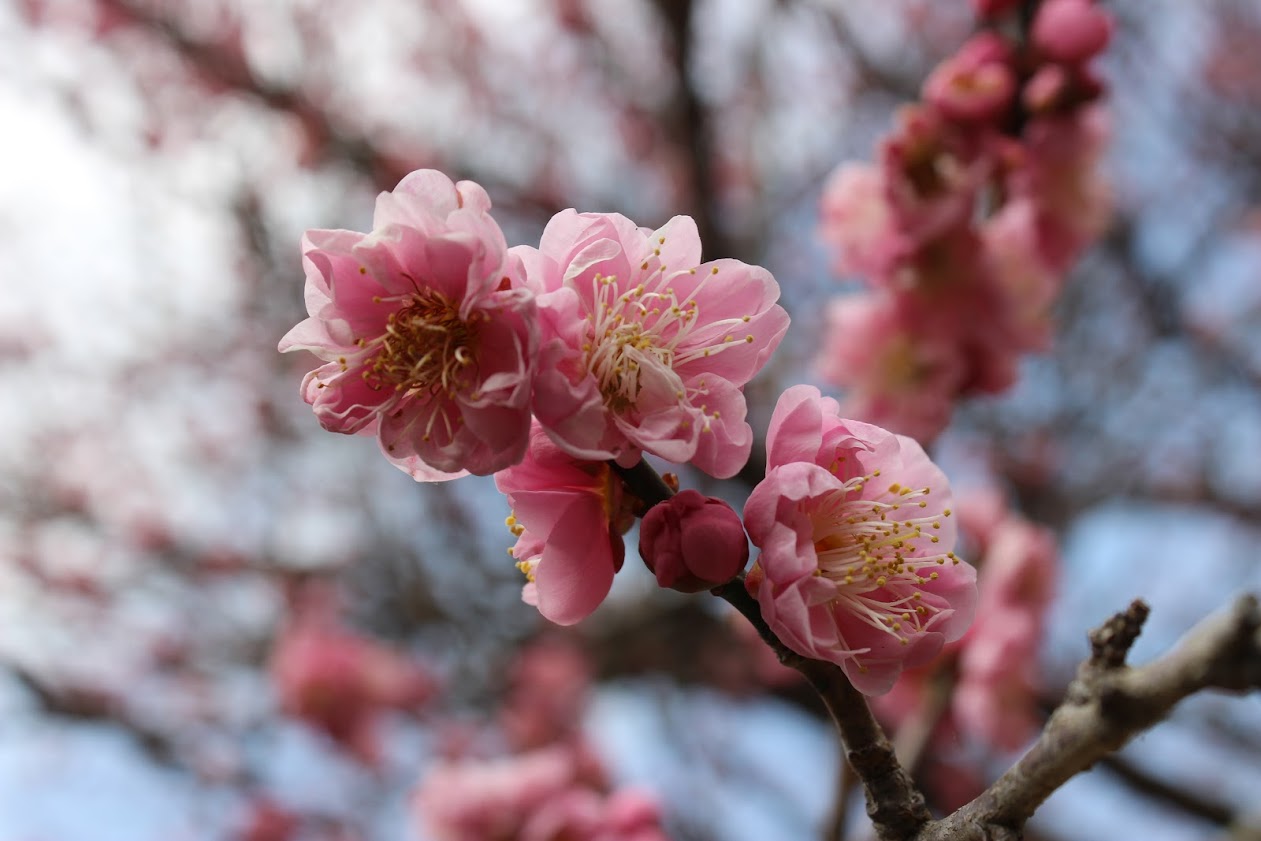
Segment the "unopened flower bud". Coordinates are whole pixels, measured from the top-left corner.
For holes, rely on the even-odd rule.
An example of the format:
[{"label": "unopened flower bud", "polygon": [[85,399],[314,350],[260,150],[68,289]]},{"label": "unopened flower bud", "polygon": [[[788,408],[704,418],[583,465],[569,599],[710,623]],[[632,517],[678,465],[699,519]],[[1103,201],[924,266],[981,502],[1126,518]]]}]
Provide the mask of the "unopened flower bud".
[{"label": "unopened flower bud", "polygon": [[736,576],[744,568],[749,556],[748,543],[740,518],[727,503],[689,489],[650,509],[644,517],[640,529],[640,553],[649,569],[653,571],[660,585],[684,592],[699,592],[722,584]]},{"label": "unopened flower bud", "polygon": [[1111,38],[1112,22],[1108,14],[1087,0],[1048,0],[1039,9],[1033,27],[1032,36],[1035,46],[1051,60],[1071,64],[1082,63],[1103,51]]}]

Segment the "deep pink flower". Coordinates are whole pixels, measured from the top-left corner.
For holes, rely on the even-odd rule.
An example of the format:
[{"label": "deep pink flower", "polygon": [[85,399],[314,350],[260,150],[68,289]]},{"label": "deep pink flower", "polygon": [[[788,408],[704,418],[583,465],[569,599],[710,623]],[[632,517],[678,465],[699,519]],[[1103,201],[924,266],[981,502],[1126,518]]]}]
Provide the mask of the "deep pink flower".
[{"label": "deep pink flower", "polygon": [[867,424],[839,418],[837,404],[810,386],[788,388],[777,404],[767,436],[767,478],[753,490],[745,507],[745,525],[761,554],[748,579],[750,591],[758,598],[764,618],[782,642],[802,655],[837,663],[863,694],[887,692],[901,671],[927,662],[938,654],[944,643],[961,638],[971,620],[976,601],[975,570],[954,555],[955,531],[949,483],[915,441]]},{"label": "deep pink flower", "polygon": [[690,462],[720,479],[734,475],[746,462],[752,441],[742,388],[764,365],[788,328],[788,316],[776,302],[780,288],[767,270],[728,259],[700,264],[701,246],[694,221],[677,216],[656,232],[641,228],[621,215],[565,211],[555,215],[544,231],[539,249],[513,249],[525,262],[529,284],[536,290],[543,333],[533,407],[535,415],[562,449],[579,458],[634,464],[644,450],[676,463]]},{"label": "deep pink flower", "polygon": [[574,624],[589,615],[605,598],[624,559],[623,535],[633,523],[632,498],[625,491],[621,480],[606,463],[580,460],[563,451],[536,422],[532,427],[527,454],[521,463],[496,474],[496,486],[507,496],[513,513],[507,522],[519,539],[510,552],[529,581],[524,594],[526,601],[536,605],[543,616],[560,625]]},{"label": "deep pink flower", "polygon": [[724,501],[689,489],[680,492],[669,499],[652,507],[642,518],[639,548],[641,557],[656,576],[660,586],[690,593],[711,589],[730,580],[743,570],[749,556],[748,543],[739,515]]},{"label": "deep pink flower", "polygon": [[508,255],[502,232],[488,214],[491,202],[480,185],[465,180],[456,185],[438,171],[424,170],[408,174],[393,191],[379,195],[371,233],[336,230],[309,230],[303,240],[307,317],[280,341],[280,351],[306,349],[327,363],[306,376],[301,392],[326,430],[345,433],[376,433],[387,458],[418,480],[444,480],[463,473],[488,474],[520,460],[528,438],[530,389],[537,342],[533,296],[523,288],[520,262]]},{"label": "deep pink flower", "polygon": [[1110,16],[1088,0],[1045,0],[1039,8],[1033,25],[1032,36],[1034,45],[1051,60],[1071,64],[1081,63],[1102,52],[1106,47],[1111,37],[1112,23]]}]

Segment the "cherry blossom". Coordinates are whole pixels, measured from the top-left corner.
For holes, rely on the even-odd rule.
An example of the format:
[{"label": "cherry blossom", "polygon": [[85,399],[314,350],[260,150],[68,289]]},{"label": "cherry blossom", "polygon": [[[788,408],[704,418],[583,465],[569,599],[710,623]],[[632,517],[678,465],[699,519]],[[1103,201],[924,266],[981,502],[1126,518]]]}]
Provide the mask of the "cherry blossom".
[{"label": "cherry blossom", "polygon": [[589,615],[608,594],[615,572],[621,568],[625,553],[622,537],[634,521],[634,499],[624,489],[620,479],[607,463],[580,460],[563,451],[536,422],[532,427],[527,454],[522,462],[495,475],[496,486],[507,496],[513,512],[506,521],[518,539],[510,552],[529,581],[522,595],[528,603],[535,604],[543,616],[560,625],[574,624]]},{"label": "cherry blossom", "polygon": [[690,462],[719,479],[732,476],[745,464],[753,441],[741,388],[762,368],[788,328],[788,314],[776,303],[780,288],[767,270],[727,258],[701,264],[701,245],[694,220],[678,215],[657,231],[639,227],[621,215],[566,211],[557,214],[546,227],[538,249],[513,249],[525,263],[529,285],[536,291],[543,334],[533,405],[534,414],[558,445],[575,457],[634,465],[643,450],[677,463]]},{"label": "cherry blossom", "polygon": [[519,261],[508,254],[502,232],[489,215],[490,200],[481,186],[465,180],[456,185],[436,170],[421,170],[406,176],[393,191],[378,196],[371,233],[313,229],[303,237],[307,317],[280,341],[280,351],[306,349],[326,362],[305,377],[301,392],[326,430],[347,433],[375,433],[388,459],[420,481],[443,480],[469,472],[483,476],[516,462],[523,455],[529,431],[529,402],[537,340],[532,296],[523,287]]},{"label": "cherry blossom", "polygon": [[975,570],[954,555],[955,529],[948,481],[915,441],[867,424],[839,418],[837,403],[811,386],[794,386],[780,397],[767,435],[767,477],[753,491],[745,507],[745,525],[761,554],[746,582],[768,624],[784,644],[803,655],[838,663],[858,689],[866,694],[886,693],[903,669],[921,665],[937,655],[945,643],[960,638],[970,623],[976,600]]}]

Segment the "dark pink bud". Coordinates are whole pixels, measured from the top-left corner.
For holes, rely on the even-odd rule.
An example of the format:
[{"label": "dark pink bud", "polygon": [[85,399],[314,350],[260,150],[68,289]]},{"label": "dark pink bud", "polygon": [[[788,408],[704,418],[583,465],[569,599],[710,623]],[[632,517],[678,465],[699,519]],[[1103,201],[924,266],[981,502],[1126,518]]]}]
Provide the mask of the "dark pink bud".
[{"label": "dark pink bud", "polygon": [[1100,53],[1110,40],[1112,25],[1111,17],[1088,0],[1048,0],[1040,7],[1033,26],[1032,36],[1035,46],[1050,60],[1071,64],[1081,63]]},{"label": "dark pink bud", "polygon": [[719,499],[705,496],[694,490],[684,490],[667,501],[653,507],[644,515],[640,530],[640,553],[649,569],[655,572],[659,585],[685,592],[699,592],[722,584],[733,578],[744,568],[749,556],[748,543],[740,518],[728,504]]},{"label": "dark pink bud", "polygon": [[973,5],[977,14],[984,18],[992,18],[1000,16],[1013,10],[1021,0],[973,0]]}]

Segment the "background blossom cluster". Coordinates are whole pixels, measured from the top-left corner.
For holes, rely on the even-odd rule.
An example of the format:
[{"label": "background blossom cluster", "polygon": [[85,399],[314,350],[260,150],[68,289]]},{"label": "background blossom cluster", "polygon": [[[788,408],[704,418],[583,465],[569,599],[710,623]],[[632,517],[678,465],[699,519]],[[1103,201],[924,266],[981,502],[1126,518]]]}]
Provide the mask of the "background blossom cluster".
[{"label": "background blossom cluster", "polygon": [[877,164],[844,163],[830,176],[821,201],[820,236],[836,250],[834,268],[841,275],[861,278],[866,290],[834,299],[826,315],[826,337],[816,363],[824,379],[847,390],[844,413],[929,442],[948,424],[955,401],[968,394],[1001,392],[1013,384],[1020,354],[1046,349],[1052,333],[1051,310],[1073,261],[1107,225],[1110,199],[1097,170],[1108,127],[1098,100],[1104,87],[1089,65],[1110,40],[1111,20],[1089,0],[1050,0],[1040,5],[1029,34],[1018,41],[1002,33],[1004,19],[1017,13],[1011,3],[980,3],[977,8],[989,25],[934,69],[924,83],[921,101],[901,108],[894,131],[881,143]]}]

